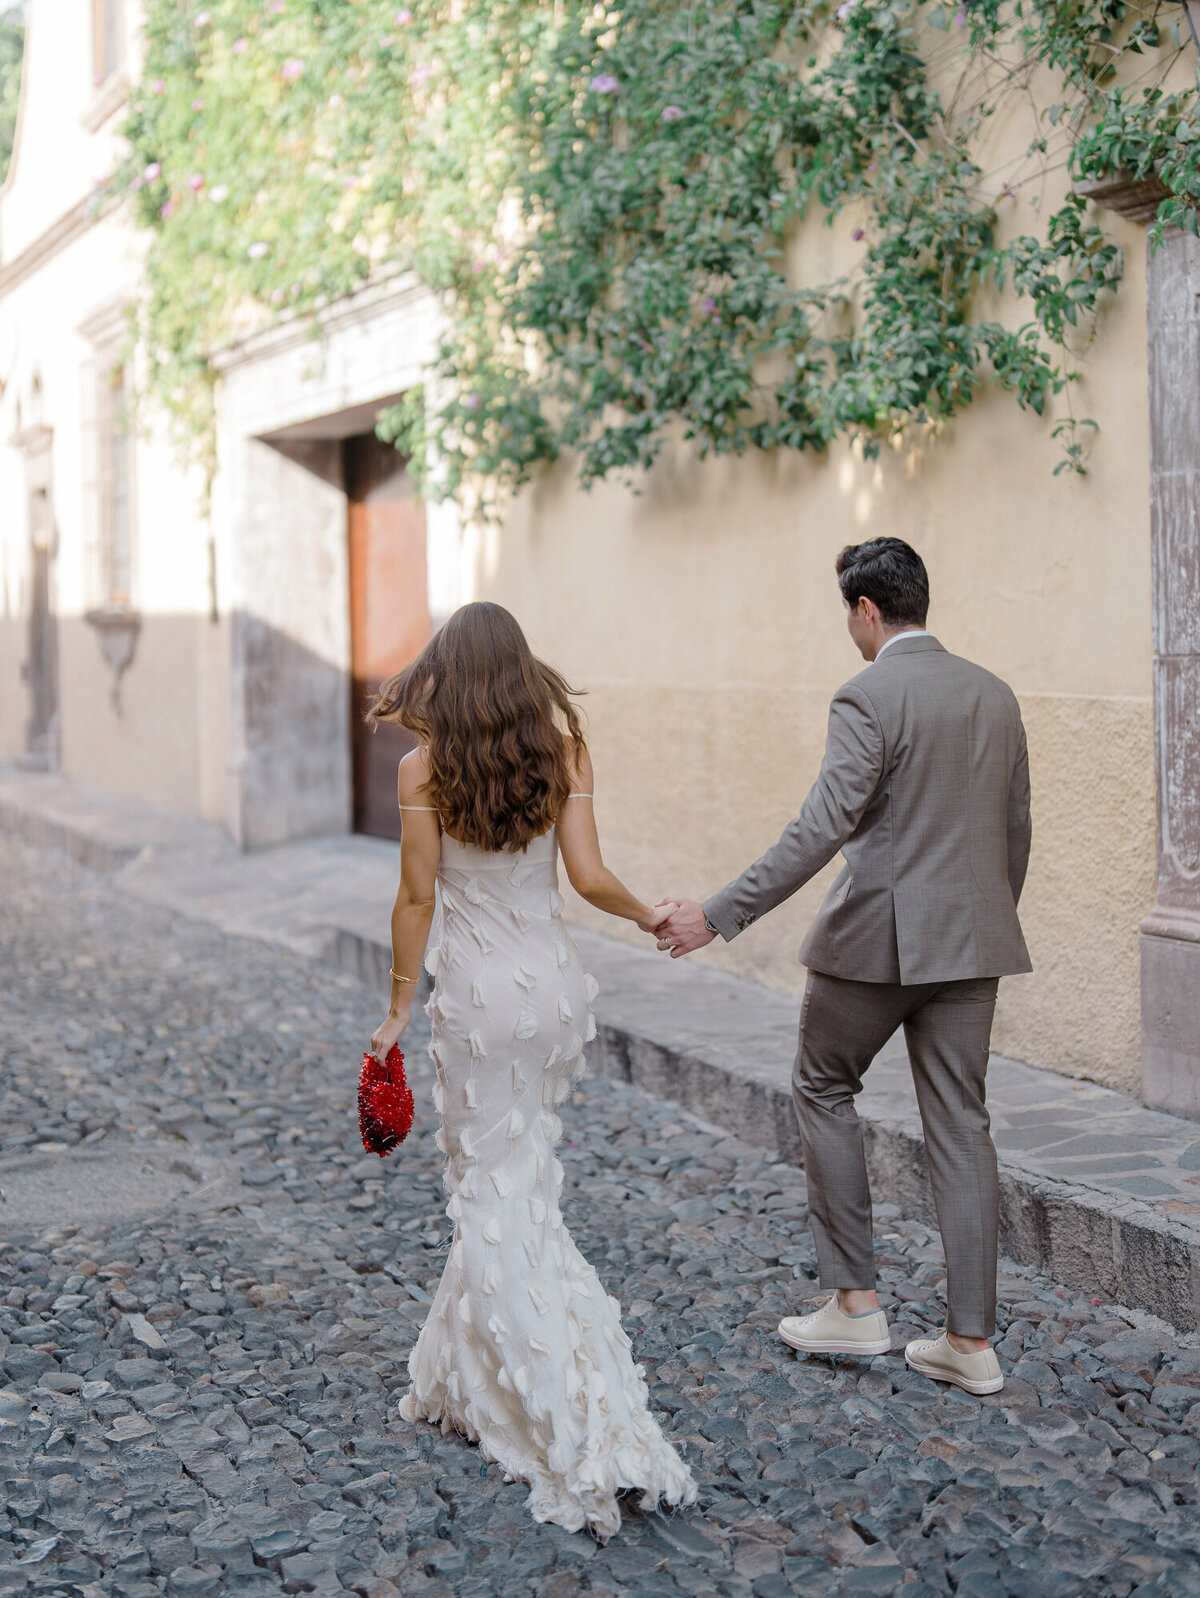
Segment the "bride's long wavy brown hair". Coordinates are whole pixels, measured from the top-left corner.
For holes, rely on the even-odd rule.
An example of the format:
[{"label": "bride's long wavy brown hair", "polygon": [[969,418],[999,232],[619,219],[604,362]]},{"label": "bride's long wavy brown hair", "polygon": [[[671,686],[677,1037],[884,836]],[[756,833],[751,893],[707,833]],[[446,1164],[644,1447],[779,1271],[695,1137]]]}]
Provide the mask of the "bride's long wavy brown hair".
[{"label": "bride's long wavy brown hair", "polygon": [[425,790],[446,831],[457,840],[490,851],[520,851],[555,823],[571,789],[571,754],[578,758],[584,747],[580,717],[564,677],[534,656],[516,619],[499,604],[476,601],[454,612],[409,667],[382,685],[367,717],[371,721],[393,720],[412,731],[427,749],[430,774]]}]

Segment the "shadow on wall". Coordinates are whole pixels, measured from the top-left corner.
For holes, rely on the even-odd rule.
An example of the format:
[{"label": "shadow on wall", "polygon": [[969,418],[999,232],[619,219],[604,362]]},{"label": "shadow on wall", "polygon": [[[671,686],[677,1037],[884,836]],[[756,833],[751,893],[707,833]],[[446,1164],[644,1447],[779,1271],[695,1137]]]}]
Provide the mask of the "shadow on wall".
[{"label": "shadow on wall", "polygon": [[304,837],[349,832],[352,818],[350,675],[280,629],[245,611],[232,616],[230,652],[230,728],[226,825],[241,848],[260,848]]}]

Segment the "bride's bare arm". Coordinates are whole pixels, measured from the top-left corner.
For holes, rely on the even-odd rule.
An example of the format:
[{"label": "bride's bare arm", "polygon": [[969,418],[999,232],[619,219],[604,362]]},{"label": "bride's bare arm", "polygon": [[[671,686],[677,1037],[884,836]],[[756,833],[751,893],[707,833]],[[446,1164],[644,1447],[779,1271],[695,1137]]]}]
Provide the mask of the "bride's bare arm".
[{"label": "bride's bare arm", "polygon": [[[441,834],[437,813],[423,808],[404,808],[400,881],[391,916],[392,974],[389,1015],[371,1037],[371,1050],[381,1061],[407,1027],[426,948],[435,904],[435,887],[441,849]],[[425,760],[419,750],[401,760],[398,775],[398,803],[406,807],[428,806]]]},{"label": "bride's bare arm", "polygon": [[593,803],[594,779],[590,757],[584,749],[575,771],[571,790],[579,796],[567,799],[558,822],[558,841],[568,879],[577,893],[589,903],[606,913],[636,922],[644,931],[652,931],[670,912],[670,907],[653,908],[638,899],[604,864],[596,828]]}]

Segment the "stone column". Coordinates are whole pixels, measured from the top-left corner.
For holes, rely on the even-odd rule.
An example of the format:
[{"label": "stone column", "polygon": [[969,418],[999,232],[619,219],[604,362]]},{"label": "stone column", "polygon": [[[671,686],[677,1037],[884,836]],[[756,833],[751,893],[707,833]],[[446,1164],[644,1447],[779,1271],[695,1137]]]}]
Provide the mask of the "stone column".
[{"label": "stone column", "polygon": [[1157,888],[1155,905],[1141,926],[1143,1096],[1149,1105],[1200,1119],[1200,239],[1173,230],[1148,260],[1148,315],[1155,740],[1157,773]]},{"label": "stone column", "polygon": [[[1172,229],[1147,259],[1147,281],[1155,744],[1157,791],[1157,886],[1154,906],[1141,925],[1142,1090],[1147,1105],[1200,1120],[1200,240]],[[1117,176],[1076,185],[1081,194],[1131,220],[1148,225],[1168,191],[1154,175],[1138,180]]]}]

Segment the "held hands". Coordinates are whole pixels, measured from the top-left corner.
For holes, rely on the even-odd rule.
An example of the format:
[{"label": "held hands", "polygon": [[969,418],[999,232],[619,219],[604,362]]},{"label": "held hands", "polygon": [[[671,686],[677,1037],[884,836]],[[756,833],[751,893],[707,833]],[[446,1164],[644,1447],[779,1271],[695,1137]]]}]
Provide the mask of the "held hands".
[{"label": "held hands", "polygon": [[639,929],[650,934],[657,934],[660,928],[667,919],[674,907],[673,903],[669,901],[663,901],[648,911],[647,918],[636,921]]},{"label": "held hands", "polygon": [[690,899],[663,900],[658,908],[667,907],[667,918],[659,924],[657,945],[659,949],[670,953],[672,958],[678,958],[705,946],[713,941],[714,935],[707,927],[702,905],[699,901]]},{"label": "held hands", "polygon": [[380,1063],[385,1063],[387,1054],[407,1029],[410,1021],[410,1013],[408,1009],[398,1014],[389,1014],[383,1023],[373,1033],[370,1040],[370,1051]]}]

